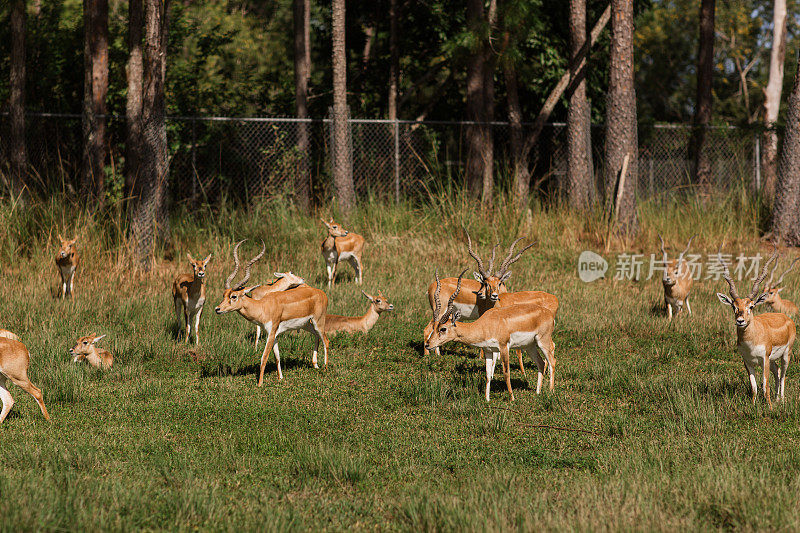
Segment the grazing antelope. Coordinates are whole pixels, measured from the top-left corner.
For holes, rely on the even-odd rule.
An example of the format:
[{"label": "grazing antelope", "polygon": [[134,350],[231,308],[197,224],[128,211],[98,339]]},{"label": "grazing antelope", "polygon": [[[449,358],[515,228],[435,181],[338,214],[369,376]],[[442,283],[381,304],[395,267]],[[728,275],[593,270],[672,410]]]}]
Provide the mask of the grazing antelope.
[{"label": "grazing antelope", "polygon": [[[251,298],[258,300],[262,298],[268,293],[282,291],[294,288],[299,286],[305,284],[305,280],[290,272],[282,273],[274,272],[275,279],[267,284],[256,287],[250,294]],[[257,347],[261,334],[261,326],[257,324],[256,326],[255,347]]]},{"label": "grazing antelope", "polygon": [[185,320],[185,343],[189,342],[192,329],[192,321],[194,325],[195,344],[199,344],[199,323],[205,300],[205,273],[206,267],[211,258],[211,253],[203,260],[195,260],[189,252],[187,256],[193,273],[180,275],[173,281],[172,293],[177,321],[180,325],[182,313]]},{"label": "grazing antelope", "polygon": [[[492,274],[494,268],[495,254],[497,246],[493,247],[489,268],[485,269],[481,258],[472,249],[469,232],[464,228],[468,241],[468,251],[478,264],[478,272],[474,272],[474,280],[466,279],[461,282],[465,290],[460,292],[453,304],[463,318],[468,319],[478,318],[484,311],[494,306],[500,294],[507,292],[506,282],[511,276],[509,269],[533,243],[527,246],[515,256],[513,256],[514,248],[521,238],[513,242],[506,257],[501,264],[500,270]],[[441,297],[448,297],[454,294],[457,283],[457,278],[444,278],[441,282]],[[431,309],[435,308],[434,295],[437,287],[435,281],[428,286],[428,298]],[[426,326],[423,333],[424,337],[423,346],[433,330],[434,321],[430,321]],[[425,356],[429,354],[428,348],[423,348]],[[435,351],[439,356],[439,347]]]},{"label": "grazing antelope", "polygon": [[6,418],[14,403],[13,398],[8,390],[7,385],[8,380],[30,394],[37,402],[45,419],[50,420],[43,398],[42,392],[30,382],[27,372],[29,366],[30,356],[28,349],[20,342],[6,338],[0,338],[0,401],[2,401],[2,411],[0,411],[0,424]]},{"label": "grazing antelope", "polygon": [[0,337],[9,339],[21,342],[19,337],[15,334],[14,333],[4,329],[0,329]]},{"label": "grazing antelope", "polygon": [[[515,305],[507,307],[489,309],[472,323],[459,322],[460,314],[453,304],[460,289],[458,282],[456,291],[449,299],[445,312],[439,316],[441,305],[438,292],[435,297],[436,305],[433,311],[435,325],[432,335],[425,341],[429,350],[450,341],[457,341],[482,349],[484,354],[486,367],[486,386],[485,397],[488,402],[490,398],[490,388],[498,356],[502,358],[506,386],[513,402],[514,397],[511,385],[509,369],[509,350],[513,348],[524,348],[537,364],[538,370],[536,393],[540,393],[546,361],[539,355],[537,348],[543,354],[550,368],[550,391],[554,389],[555,346],[552,339],[555,323],[555,317],[552,311],[540,306],[532,304]],[[436,284],[440,283],[436,271]]]},{"label": "grazing antelope", "polygon": [[767,292],[759,292],[759,286],[764,279],[770,263],[776,259],[777,252],[767,261],[760,275],[754,282],[750,295],[745,298],[740,298],[727,266],[718,254],[718,260],[723,268],[723,277],[729,286],[729,296],[718,292],[717,296],[723,305],[729,305],[734,312],[737,335],[737,348],[742,358],[750,380],[753,404],[757,396],[757,383],[754,370],[757,364],[763,369],[763,387],[764,395],[770,408],[772,407],[768,377],[771,370],[776,383],[776,400],[783,400],[785,392],[785,380],[791,355],[791,350],[796,334],[795,323],[782,313],[765,313],[754,317],[753,309],[767,300]]},{"label": "grazing antelope", "polygon": [[774,311],[783,313],[787,315],[792,316],[798,313],[798,307],[791,301],[787,299],[783,299],[779,293],[785,288],[780,286],[785,275],[789,273],[800,258],[796,258],[790,265],[788,269],[782,273],[779,279],[773,283],[773,276],[778,264],[776,260],[770,273],[770,277],[766,283],[765,289],[768,294],[765,303],[769,304]]},{"label": "grazing antelope", "polygon": [[75,347],[69,350],[70,355],[73,356],[73,363],[78,363],[82,361],[88,362],[92,367],[106,370],[112,368],[113,364],[113,355],[105,349],[96,346],[97,341],[103,339],[106,335],[97,336],[94,334],[77,339]]},{"label": "grazing antelope", "polygon": [[57,238],[61,241],[60,249],[55,258],[55,262],[59,271],[62,283],[59,295],[62,299],[68,296],[72,297],[74,292],[73,287],[74,275],[80,261],[79,255],[76,253],[75,245],[77,238],[70,240],[65,240],[59,233]]},{"label": "grazing antelope", "polygon": [[662,282],[664,289],[664,297],[665,305],[669,321],[673,319],[673,314],[677,315],[681,313],[685,304],[688,314],[691,316],[692,312],[689,301],[689,293],[693,283],[693,279],[689,268],[684,260],[684,256],[689,249],[692,241],[698,234],[693,235],[689,240],[684,250],[679,256],[677,260],[669,261],[664,246],[664,240],[659,233],[660,244],[663,258],[664,268],[662,278]]},{"label": "grazing antelope", "polygon": [[323,345],[324,363],[327,368],[328,352],[328,340],[324,330],[328,301],[324,291],[304,285],[290,290],[268,293],[258,300],[250,296],[257,286],[245,287],[250,275],[250,266],[263,255],[263,251],[246,265],[244,279],[232,290],[231,283],[237,274],[239,266],[238,256],[234,253],[235,269],[225,282],[226,289],[222,300],[215,310],[216,314],[221,314],[236,311],[245,319],[263,328],[268,337],[261,359],[258,386],[262,386],[264,372],[270,350],[275,352],[279,380],[283,379],[278,346],[275,338],[284,332],[304,329],[314,335],[315,343],[312,358],[313,367],[318,368],[317,357],[320,340]]},{"label": "grazing antelope", "polygon": [[380,290],[378,296],[374,297],[366,293],[362,289],[362,293],[370,302],[370,307],[365,315],[357,317],[353,317],[327,314],[325,322],[325,331],[328,335],[339,332],[351,333],[356,332],[368,333],[378,320],[381,313],[385,311],[390,311],[394,310],[394,306],[385,297]]},{"label": "grazing antelope", "polygon": [[363,269],[361,258],[365,242],[362,236],[345,230],[331,218],[328,223],[321,219],[328,231],[328,235],[322,243],[321,247],[323,257],[326,263],[328,279],[328,287],[335,283],[338,264],[345,260],[349,261],[355,271],[357,279],[357,284],[361,285],[363,281]]}]

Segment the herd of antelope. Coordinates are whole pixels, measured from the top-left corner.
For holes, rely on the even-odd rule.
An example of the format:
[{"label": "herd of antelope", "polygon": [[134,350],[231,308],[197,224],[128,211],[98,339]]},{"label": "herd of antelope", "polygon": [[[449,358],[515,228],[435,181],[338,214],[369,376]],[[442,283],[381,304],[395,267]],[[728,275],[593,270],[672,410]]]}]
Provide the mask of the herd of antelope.
[{"label": "herd of antelope", "polygon": [[[474,279],[465,279],[466,268],[456,277],[440,278],[437,267],[427,293],[432,315],[423,332],[423,354],[439,354],[441,345],[453,341],[477,348],[485,361],[486,381],[485,398],[488,402],[496,364],[500,359],[508,394],[514,399],[510,375],[510,351],[515,348],[524,375],[523,350],[537,365],[536,394],[540,394],[544,376],[549,370],[549,388],[552,392],[555,382],[555,346],[553,339],[559,302],[555,295],[537,290],[509,292],[507,285],[512,273],[511,268],[534,243],[530,243],[515,254],[519,238],[511,244],[504,259],[494,268],[498,243],[492,248],[488,266],[475,250],[469,232],[464,228],[468,253],[475,262]],[[365,315],[356,317],[328,314],[328,295],[292,272],[276,272],[273,279],[264,284],[249,284],[253,265],[264,256],[266,247],[245,264],[242,279],[233,285],[241,266],[239,250],[244,241],[237,242],[233,249],[234,270],[226,279],[222,300],[214,310],[219,315],[234,311],[256,326],[255,343],[256,350],[262,333],[267,336],[260,362],[258,386],[262,386],[270,352],[275,354],[278,381],[283,379],[277,336],[288,331],[305,330],[315,339],[311,358],[314,368],[318,368],[318,353],[321,345],[324,367],[328,364],[329,335],[337,333],[370,332],[383,312],[395,309],[380,290],[374,296],[361,291],[370,304]],[[780,295],[784,278],[800,259],[795,259],[776,281],[772,281],[778,265],[777,251],[768,259],[746,298],[740,297],[720,252],[716,255],[730,294],[716,293],[719,301],[734,311],[738,348],[749,378],[753,403],[759,394],[754,370],[759,366],[763,372],[762,389],[768,404],[772,408],[769,380],[770,372],[776,384],[776,401],[784,399],[786,374],[796,333],[795,325],[790,316],[798,312],[797,306]],[[177,322],[184,325],[184,341],[199,343],[200,321],[206,298],[205,277],[211,254],[199,261],[187,254],[191,272],[177,276],[171,286]],[[0,328],[0,424],[15,403],[6,385],[10,381],[34,397],[46,419],[50,420],[41,391],[28,380],[29,351],[16,334]],[[362,285],[364,238],[331,220],[322,220],[327,232],[321,247],[326,266],[328,288],[335,283],[339,262],[348,261],[355,271],[355,283]],[[664,266],[662,279],[666,314],[669,321],[683,313],[692,314],[689,298],[693,279],[686,256],[695,234],[677,258],[669,261],[663,238],[659,237]],[[61,245],[55,259],[61,280],[59,298],[75,298],[74,279],[80,262],[75,239],[67,240],[58,235]],[[106,336],[93,334],[81,337],[69,351],[73,363],[84,362],[100,370],[113,369],[114,356],[96,344]],[[753,315],[756,306],[767,303],[775,312]],[[770,277],[761,289],[768,272]]]}]

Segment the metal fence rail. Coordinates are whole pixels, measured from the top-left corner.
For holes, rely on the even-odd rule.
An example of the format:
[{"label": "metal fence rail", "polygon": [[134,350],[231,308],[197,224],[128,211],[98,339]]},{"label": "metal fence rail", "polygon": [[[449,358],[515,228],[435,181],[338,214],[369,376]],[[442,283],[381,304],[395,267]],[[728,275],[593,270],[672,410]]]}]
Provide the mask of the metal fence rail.
[{"label": "metal fence rail", "polygon": [[[327,199],[333,194],[330,152],[332,131],[330,119],[198,117],[169,117],[167,123],[170,159],[169,190],[171,202],[214,203],[224,199],[240,202],[292,192],[304,157],[308,160],[313,196]],[[354,184],[358,196],[400,200],[416,197],[435,184],[462,183],[467,157],[465,133],[470,122],[426,122],[350,119]],[[82,139],[80,115],[50,114],[30,114],[27,118],[27,137],[32,187],[45,192],[57,189],[76,190],[80,170]],[[691,131],[688,125],[639,125],[639,198],[667,195],[688,186],[691,164],[687,159],[687,145]],[[759,188],[759,132],[740,128],[711,128],[706,136],[706,149],[711,161],[713,185],[724,190],[735,184]],[[551,193],[564,194],[566,183],[566,128],[563,123],[546,125],[532,156],[532,181]],[[510,126],[505,122],[492,123],[496,183],[502,187],[511,179]],[[106,170],[112,183],[118,182],[124,162],[124,117],[108,116],[109,150],[113,164]],[[604,128],[592,126],[592,158],[597,179],[602,179]],[[0,115],[0,172],[8,172],[8,115]],[[308,154],[300,154],[297,148],[299,129],[306,128],[310,139]]]}]

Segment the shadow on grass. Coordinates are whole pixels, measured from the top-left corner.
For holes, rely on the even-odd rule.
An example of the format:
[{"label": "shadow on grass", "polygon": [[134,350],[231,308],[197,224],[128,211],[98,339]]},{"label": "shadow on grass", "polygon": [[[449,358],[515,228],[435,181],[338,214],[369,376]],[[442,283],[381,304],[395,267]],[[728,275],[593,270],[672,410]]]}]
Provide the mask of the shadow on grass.
[{"label": "shadow on grass", "polygon": [[[237,368],[227,363],[216,361],[208,361],[203,364],[200,371],[200,377],[222,377],[231,376],[258,375],[260,368],[260,364],[253,364]],[[290,370],[301,367],[314,367],[311,363],[302,359],[282,359],[282,371]],[[277,363],[273,360],[267,363],[264,374],[277,373]]]}]

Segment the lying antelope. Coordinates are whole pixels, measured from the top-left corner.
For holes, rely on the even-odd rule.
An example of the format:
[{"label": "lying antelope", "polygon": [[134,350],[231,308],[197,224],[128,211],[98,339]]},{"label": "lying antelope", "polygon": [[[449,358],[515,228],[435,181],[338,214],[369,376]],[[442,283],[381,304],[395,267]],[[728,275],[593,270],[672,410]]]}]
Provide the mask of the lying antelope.
[{"label": "lying antelope", "polygon": [[[262,298],[267,294],[274,292],[284,291],[306,284],[304,279],[290,272],[285,273],[275,272],[274,275],[275,278],[267,284],[259,286],[250,293],[251,298],[258,300]],[[257,347],[261,334],[262,329],[260,325],[256,325],[255,347]]]},{"label": "lying antelope", "polygon": [[72,297],[74,292],[73,287],[74,275],[80,261],[79,255],[77,254],[75,246],[77,238],[70,240],[65,240],[59,233],[57,238],[61,241],[60,249],[55,258],[55,262],[60,274],[62,283],[59,295],[62,299],[67,296]]},{"label": "lying antelope", "polygon": [[172,290],[176,317],[180,325],[182,314],[185,321],[185,343],[189,342],[192,329],[192,322],[194,322],[195,343],[199,345],[199,323],[205,300],[205,272],[207,265],[211,258],[211,253],[204,260],[195,260],[189,252],[187,256],[193,273],[180,275],[174,279]]},{"label": "lying antelope", "polygon": [[767,261],[760,275],[754,282],[750,295],[745,298],[740,298],[727,266],[718,252],[718,260],[723,268],[723,277],[729,286],[729,296],[718,292],[717,296],[723,305],[728,305],[733,309],[737,331],[737,348],[742,357],[750,381],[753,404],[757,396],[757,383],[753,368],[758,364],[763,370],[763,387],[764,395],[770,408],[772,407],[768,377],[771,370],[777,385],[776,398],[779,401],[784,398],[786,374],[790,360],[791,350],[796,334],[795,323],[782,313],[765,313],[754,317],[753,309],[766,301],[768,293],[759,291],[759,286],[764,279],[770,263],[776,259],[777,252]]},{"label": "lying antelope", "polygon": [[14,404],[14,400],[7,388],[8,380],[30,394],[37,402],[45,419],[50,420],[43,398],[42,392],[30,382],[27,372],[29,366],[30,356],[28,349],[21,342],[3,337],[0,341],[0,401],[2,401],[2,411],[0,411],[0,424],[4,421]]},{"label": "lying antelope", "polygon": [[[525,251],[531,247],[534,243],[527,246],[515,256],[513,255],[515,246],[521,239],[514,241],[510,247],[507,256],[502,262],[498,271],[493,273],[497,244],[492,250],[492,254],[488,269],[486,269],[479,255],[473,251],[469,232],[464,228],[468,242],[468,250],[471,256],[475,259],[478,266],[478,272],[474,272],[474,280],[466,279],[461,282],[465,290],[459,293],[453,304],[463,318],[468,319],[478,318],[483,312],[493,307],[501,294],[507,292],[506,282],[511,276],[510,266],[518,260]],[[455,291],[457,283],[457,278],[444,278],[441,282],[441,296],[449,298]],[[434,296],[437,286],[435,281],[428,286],[428,298],[431,309],[435,307]],[[430,321],[424,329],[424,340],[428,339],[433,330],[434,321]],[[424,355],[428,355],[429,351],[424,347]],[[436,354],[440,354],[437,346]]]},{"label": "lying antelope", "polygon": [[[552,339],[555,323],[555,317],[552,311],[540,306],[532,304],[515,305],[507,307],[489,309],[472,323],[459,322],[460,314],[458,309],[453,305],[461,286],[457,281],[456,292],[451,295],[444,313],[440,315],[441,304],[437,290],[435,297],[435,307],[433,311],[435,326],[432,334],[426,341],[427,348],[432,349],[450,341],[457,341],[482,349],[484,353],[486,368],[486,384],[485,399],[489,401],[491,384],[498,356],[502,358],[506,386],[513,402],[514,397],[511,385],[509,367],[509,350],[513,348],[524,348],[537,364],[538,370],[536,393],[540,394],[545,364],[537,349],[543,354],[550,368],[550,391],[554,389],[555,346]],[[437,270],[436,275],[436,284],[440,285]]]},{"label": "lying antelope", "polygon": [[78,363],[84,361],[88,362],[92,367],[105,370],[113,368],[113,355],[105,349],[97,347],[96,344],[99,340],[103,339],[106,335],[97,336],[93,334],[78,339],[75,346],[68,351],[73,358],[73,363]]},{"label": "lying antelope", "polygon": [[0,337],[9,339],[21,342],[19,337],[15,334],[14,333],[4,329],[0,329]]},{"label": "lying antelope", "polygon": [[323,258],[325,259],[328,278],[328,287],[335,283],[338,264],[345,260],[349,261],[356,273],[357,284],[361,285],[363,281],[363,269],[361,258],[365,242],[364,238],[360,235],[348,231],[338,224],[331,218],[328,222],[322,221],[328,230],[328,234],[321,246]]},{"label": "lying antelope", "polygon": [[689,293],[693,283],[693,279],[689,268],[684,259],[684,256],[689,249],[692,241],[697,235],[693,235],[689,240],[686,247],[676,260],[669,261],[664,246],[663,239],[659,233],[660,244],[663,258],[664,268],[662,278],[662,282],[664,289],[664,297],[665,305],[669,321],[673,319],[673,314],[677,315],[682,313],[684,303],[690,316],[692,312],[689,301]]},{"label": "lying antelope", "polygon": [[327,314],[325,322],[325,331],[328,335],[339,332],[351,333],[356,332],[368,333],[379,319],[381,313],[385,311],[392,311],[394,307],[385,297],[380,290],[375,298],[362,290],[363,295],[370,301],[370,307],[365,315],[357,317],[353,317]]},{"label": "lying antelope", "polygon": [[268,293],[258,300],[251,297],[252,292],[259,286],[245,286],[250,276],[250,266],[263,255],[263,251],[246,265],[244,278],[233,290],[230,286],[239,268],[238,258],[235,254],[235,271],[226,279],[226,288],[222,300],[215,310],[218,315],[234,311],[238,312],[242,317],[264,329],[268,336],[265,348],[261,358],[258,386],[262,386],[264,372],[270,350],[275,352],[279,380],[283,380],[279,351],[276,337],[284,332],[304,329],[314,335],[315,343],[312,358],[313,367],[318,368],[317,355],[320,342],[322,340],[325,368],[328,360],[328,340],[324,330],[328,301],[324,291],[304,285],[290,290]]},{"label": "lying antelope", "polygon": [[773,283],[773,276],[778,264],[777,260],[770,273],[770,277],[766,283],[765,288],[768,295],[764,303],[769,304],[774,311],[783,313],[790,316],[797,314],[798,308],[791,300],[781,298],[780,292],[785,288],[780,286],[785,276],[789,273],[800,258],[796,258],[790,265],[787,270],[783,272],[777,281]]}]

